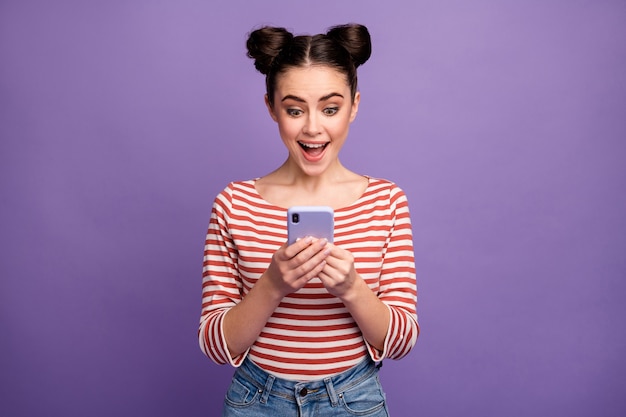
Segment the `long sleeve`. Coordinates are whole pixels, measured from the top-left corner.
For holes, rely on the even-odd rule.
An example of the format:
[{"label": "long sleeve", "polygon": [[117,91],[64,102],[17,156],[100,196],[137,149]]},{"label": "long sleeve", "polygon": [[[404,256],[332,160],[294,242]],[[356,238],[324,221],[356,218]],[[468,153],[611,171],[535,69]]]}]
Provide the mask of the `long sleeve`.
[{"label": "long sleeve", "polygon": [[241,282],[238,278],[238,253],[231,237],[228,225],[229,219],[229,209],[231,202],[231,190],[230,186],[217,196],[213,205],[205,245],[203,263],[202,286],[202,307],[199,331],[199,342],[202,352],[215,362],[219,364],[229,363],[235,366],[239,365],[245,357],[245,353],[234,359],[229,354],[223,331],[223,319],[228,310],[239,302],[242,296]]},{"label": "long sleeve", "polygon": [[389,308],[390,314],[389,326],[382,353],[368,344],[368,349],[372,359],[378,361],[385,358],[399,359],[408,354],[415,344],[419,333],[419,326],[416,313],[417,291],[411,226],[407,199],[403,191],[396,186],[392,186],[389,197],[390,203],[391,229],[384,249],[378,297]]}]

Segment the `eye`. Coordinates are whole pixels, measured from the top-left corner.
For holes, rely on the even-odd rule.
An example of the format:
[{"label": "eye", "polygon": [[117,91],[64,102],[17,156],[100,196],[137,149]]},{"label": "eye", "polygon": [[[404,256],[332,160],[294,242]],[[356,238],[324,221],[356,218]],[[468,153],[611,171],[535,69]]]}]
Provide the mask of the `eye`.
[{"label": "eye", "polygon": [[302,110],[294,108],[290,108],[286,109],[286,111],[287,114],[292,117],[296,117],[300,116],[303,112]]},{"label": "eye", "polygon": [[323,109],[323,113],[327,116],[331,116],[336,114],[339,110],[339,108],[337,107],[328,107]]}]

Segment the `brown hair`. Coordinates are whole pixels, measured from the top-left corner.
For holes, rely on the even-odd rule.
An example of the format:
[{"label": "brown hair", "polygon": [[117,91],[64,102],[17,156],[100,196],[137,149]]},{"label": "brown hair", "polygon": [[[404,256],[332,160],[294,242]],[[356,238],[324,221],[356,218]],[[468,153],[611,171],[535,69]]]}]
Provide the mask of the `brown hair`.
[{"label": "brown hair", "polygon": [[273,95],[276,85],[277,76],[289,68],[316,65],[322,65],[331,67],[344,74],[351,89],[352,100],[357,92],[357,75],[356,68],[366,62],[371,54],[371,40],[369,32],[365,26],[358,24],[347,24],[332,27],[324,34],[295,36],[284,28],[266,26],[251,32],[247,41],[247,55],[254,60],[255,68],[266,76],[266,88],[269,102],[273,106]]}]

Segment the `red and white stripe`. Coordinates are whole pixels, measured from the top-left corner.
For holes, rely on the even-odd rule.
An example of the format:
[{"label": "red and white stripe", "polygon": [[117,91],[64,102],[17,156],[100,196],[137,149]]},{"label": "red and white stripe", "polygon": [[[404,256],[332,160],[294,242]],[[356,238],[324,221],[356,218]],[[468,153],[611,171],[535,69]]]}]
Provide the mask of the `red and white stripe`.
[{"label": "red and white stripe", "polygon": [[203,269],[202,311],[199,330],[199,340],[202,351],[216,363],[239,366],[247,354],[260,367],[281,378],[304,381],[323,378],[343,371],[357,364],[368,354],[377,361],[387,358],[398,359],[406,355],[415,344],[419,331],[416,312],[417,295],[411,227],[407,199],[402,190],[390,181],[369,178],[369,185],[360,199],[351,205],[335,211],[335,244],[350,251],[354,256],[356,270],[390,310],[390,322],[383,352],[378,351],[367,344],[355,322],[341,301],[328,293],[318,279],[314,279],[298,292],[286,296],[270,318],[258,338],[248,351],[236,358],[230,358],[221,327],[224,314],[245,296],[269,265],[272,255],[287,240],[286,209],[269,204],[256,192],[254,180],[232,183],[218,195],[213,206],[205,247]]}]

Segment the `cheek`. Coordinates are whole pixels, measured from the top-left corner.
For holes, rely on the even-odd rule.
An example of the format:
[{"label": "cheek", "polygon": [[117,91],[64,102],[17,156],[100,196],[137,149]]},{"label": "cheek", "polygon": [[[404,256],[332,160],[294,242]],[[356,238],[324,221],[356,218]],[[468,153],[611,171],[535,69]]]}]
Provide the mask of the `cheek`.
[{"label": "cheek", "polygon": [[284,119],[279,121],[278,125],[280,134],[284,138],[290,139],[294,136],[297,135],[300,130],[300,128],[295,120]]},{"label": "cheek", "polygon": [[348,131],[350,123],[350,117],[349,114],[346,118],[346,116],[334,120],[332,124],[328,126],[328,130],[333,132],[336,134],[344,134]]}]

